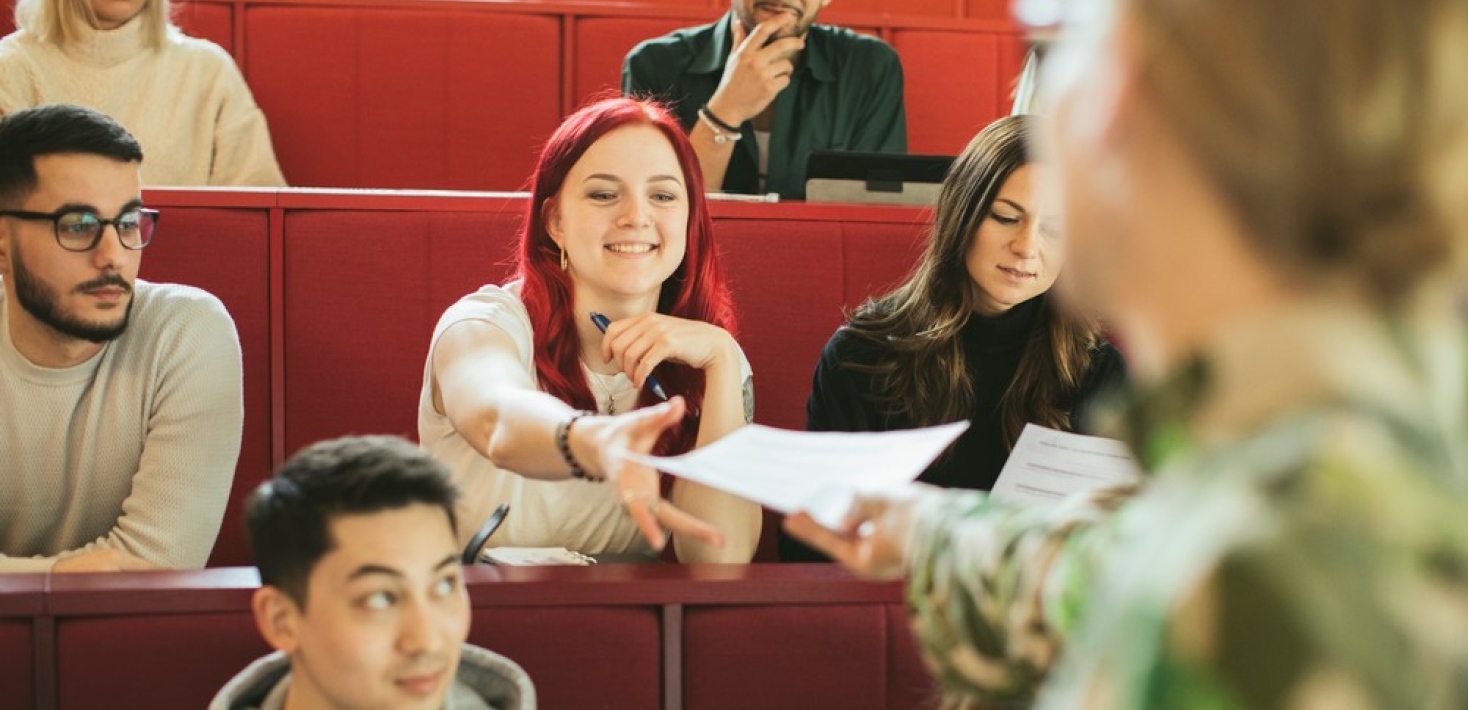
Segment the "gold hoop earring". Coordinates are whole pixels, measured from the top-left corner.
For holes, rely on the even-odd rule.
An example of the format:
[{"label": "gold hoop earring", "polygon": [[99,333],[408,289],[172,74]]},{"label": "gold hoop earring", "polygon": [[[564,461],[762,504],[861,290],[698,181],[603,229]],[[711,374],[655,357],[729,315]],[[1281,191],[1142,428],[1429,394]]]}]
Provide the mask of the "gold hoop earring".
[{"label": "gold hoop earring", "polygon": [[567,255],[565,249],[561,247],[560,252],[560,267],[563,271],[567,271],[569,265]]}]

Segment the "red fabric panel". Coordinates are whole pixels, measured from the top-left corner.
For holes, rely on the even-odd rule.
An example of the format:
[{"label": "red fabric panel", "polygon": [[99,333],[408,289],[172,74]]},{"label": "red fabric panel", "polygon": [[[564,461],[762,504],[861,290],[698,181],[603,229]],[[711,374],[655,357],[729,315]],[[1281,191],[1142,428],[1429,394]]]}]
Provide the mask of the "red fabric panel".
[{"label": "red fabric panel", "polygon": [[904,69],[906,106],[909,130],[909,148],[912,153],[955,155],[987,124],[1007,113],[1010,105],[1012,77],[1000,78],[999,35],[925,30],[897,30],[892,43],[899,53]]},{"label": "red fabric panel", "polygon": [[1029,46],[1026,38],[1020,35],[1002,35],[998,44],[999,58],[999,70],[1000,86],[1005,88],[1005,97],[1001,104],[1001,115],[1009,113],[1013,103],[1012,99],[1014,92],[1018,87],[1018,81]]},{"label": "red fabric panel", "polygon": [[286,215],[285,335],[286,455],[316,441],[351,433],[390,433],[416,439],[416,407],[425,357],[434,324],[448,304],[485,283],[503,283],[508,272],[508,259],[520,218],[518,214],[312,211]]},{"label": "red fabric panel", "polygon": [[7,35],[15,30],[13,18],[14,1],[0,4],[0,37]]},{"label": "red fabric panel", "polygon": [[[718,220],[716,230],[734,297],[740,325],[738,339],[754,372],[756,423],[790,429],[805,429],[805,403],[809,395],[812,375],[822,348],[841,321],[842,284],[840,227],[835,223],[762,220]],[[777,561],[776,532],[780,517],[766,511],[755,557],[756,561]]]},{"label": "red fabric panel", "polygon": [[240,512],[242,499],[260,482],[269,477],[271,470],[271,414],[268,235],[266,210],[241,210],[173,207],[163,209],[156,238],[143,254],[140,276],[146,280],[194,285],[219,297],[234,320],[240,338],[243,360],[244,426],[240,456],[221,530],[209,563],[213,566],[246,565],[250,563]]},{"label": "red fabric panel", "polygon": [[887,695],[887,621],[885,607],[877,605],[832,605],[818,606],[687,608],[684,619],[684,706],[695,710],[842,708],[846,710],[878,710],[885,707]]},{"label": "red fabric panel", "polygon": [[35,688],[32,625],[30,617],[25,619],[0,621],[0,688],[4,688],[4,701],[8,707],[23,708],[35,707]]},{"label": "red fabric panel", "polygon": [[1012,0],[967,0],[966,11],[966,16],[970,18],[1002,20],[1012,20]]},{"label": "red fabric panel", "polygon": [[941,692],[936,681],[926,666],[911,628],[906,605],[894,604],[887,606],[889,635],[888,640],[889,657],[887,697],[889,710],[931,710],[941,705]]},{"label": "red fabric panel", "polygon": [[655,608],[519,607],[494,606],[474,608],[469,642],[507,656],[523,666],[535,684],[540,709],[596,708],[600,710],[642,710],[661,707],[661,647],[659,611]]},{"label": "red fabric panel", "polygon": [[926,246],[927,224],[902,225],[887,223],[854,223],[842,223],[845,261],[844,267],[843,304],[847,309],[854,309],[865,299],[882,295],[903,281],[921,257]]},{"label": "red fabric panel", "polygon": [[840,227],[835,223],[761,220],[719,220],[716,228],[735,298],[740,324],[739,341],[752,365],[755,387],[755,421],[780,428],[803,429],[812,373],[824,344],[841,321],[842,284]]},{"label": "red fabric panel", "polygon": [[202,2],[180,2],[173,5],[173,21],[186,35],[206,39],[221,46],[227,52],[233,53],[234,46],[233,25],[233,7],[227,4]]},{"label": "red fabric panel", "polygon": [[[591,97],[605,91],[618,92],[620,88],[622,63],[627,53],[641,41],[661,36],[679,28],[697,25],[700,21],[666,18],[589,17],[576,19],[575,42],[574,94],[578,106],[583,104]],[[711,10],[707,21],[711,21],[722,12]]]},{"label": "red fabric panel", "polygon": [[224,684],[250,662],[271,651],[259,635],[249,612],[198,614],[164,614],[149,616],[63,618],[57,622],[57,648],[58,706],[59,710],[91,710],[97,708],[203,708]]},{"label": "red fabric panel", "polygon": [[303,186],[516,190],[526,183],[539,147],[560,121],[560,23],[556,17],[486,12],[448,5],[431,9],[350,8],[255,6],[245,12],[249,40],[244,68],[257,100],[270,120],[274,146],[288,182]]},{"label": "red fabric panel", "polygon": [[918,15],[954,17],[955,5],[953,0],[841,0],[831,7],[842,13],[883,13],[909,16]]}]

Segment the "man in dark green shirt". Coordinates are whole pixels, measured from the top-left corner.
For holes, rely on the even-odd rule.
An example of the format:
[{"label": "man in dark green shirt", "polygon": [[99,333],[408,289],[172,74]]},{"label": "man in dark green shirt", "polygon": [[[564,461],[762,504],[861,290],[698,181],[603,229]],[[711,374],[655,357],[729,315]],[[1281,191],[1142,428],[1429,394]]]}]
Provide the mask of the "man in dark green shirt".
[{"label": "man in dark green shirt", "polygon": [[816,149],[904,153],[907,145],[901,64],[894,50],[881,40],[840,28],[815,24],[816,15],[832,0],[731,0],[731,12],[713,24],[678,30],[666,36],[645,41],[630,51],[623,65],[622,90],[627,95],[649,96],[668,102],[685,125],[701,162],[707,189],[741,193],[774,192],[787,199],[804,199],[807,157]]}]

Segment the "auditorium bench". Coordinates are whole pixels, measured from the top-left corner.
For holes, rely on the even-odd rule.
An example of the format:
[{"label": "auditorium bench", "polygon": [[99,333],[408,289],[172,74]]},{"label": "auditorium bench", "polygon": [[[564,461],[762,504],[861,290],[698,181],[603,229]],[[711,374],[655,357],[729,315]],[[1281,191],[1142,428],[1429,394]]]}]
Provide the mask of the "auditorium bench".
[{"label": "auditorium bench", "polygon": [[[507,280],[517,233],[527,203],[524,197],[477,193],[424,193],[300,190],[226,190],[156,188],[145,191],[145,202],[162,210],[159,235],[142,258],[142,278],[196,285],[219,296],[236,321],[244,356],[245,432],[224,524],[209,564],[219,566],[249,563],[239,512],[243,498],[291,453],[315,441],[347,434],[386,433],[416,438],[416,408],[431,329],[448,304],[485,284]],[[822,348],[847,309],[897,283],[918,259],[930,213],[921,209],[789,203],[776,205],[714,202],[712,206],[717,242],[724,256],[740,322],[738,338],[754,369],[756,422],[784,428],[802,429],[811,374]],[[758,559],[774,559],[772,529],[766,529]]]},{"label": "auditorium bench", "polygon": [[[607,565],[581,568],[472,568],[465,573],[473,612],[469,641],[516,659],[534,680],[543,710],[596,707],[610,710],[838,707],[877,710],[912,710],[934,706],[936,696],[908,628],[899,583],[858,580],[833,565]],[[268,650],[255,628],[248,605],[259,578],[249,567],[198,571],[93,575],[17,575],[0,578],[0,678],[5,681],[6,707],[63,710],[91,708],[200,708],[235,673]]]}]

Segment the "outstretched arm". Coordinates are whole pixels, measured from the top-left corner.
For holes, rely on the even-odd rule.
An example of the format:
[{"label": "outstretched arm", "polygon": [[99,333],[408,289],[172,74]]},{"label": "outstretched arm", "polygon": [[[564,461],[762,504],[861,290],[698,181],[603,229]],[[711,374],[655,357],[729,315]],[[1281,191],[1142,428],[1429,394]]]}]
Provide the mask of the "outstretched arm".
[{"label": "outstretched arm", "polygon": [[450,326],[437,341],[432,357],[434,406],[444,413],[466,442],[498,467],[528,477],[551,480],[569,479],[573,472],[559,449],[558,437],[563,428],[572,458],[592,477],[602,477],[619,489],[628,511],[653,547],[660,550],[665,542],[664,528],[715,545],[721,544],[723,536],[717,528],[678,509],[672,504],[656,505],[660,496],[658,472],[626,461],[623,453],[648,453],[664,430],[681,420],[684,405],[680,397],[662,405],[613,416],[585,416],[566,426],[576,411],[558,399],[536,389],[518,359],[514,343],[506,332],[489,322],[466,320]]}]

